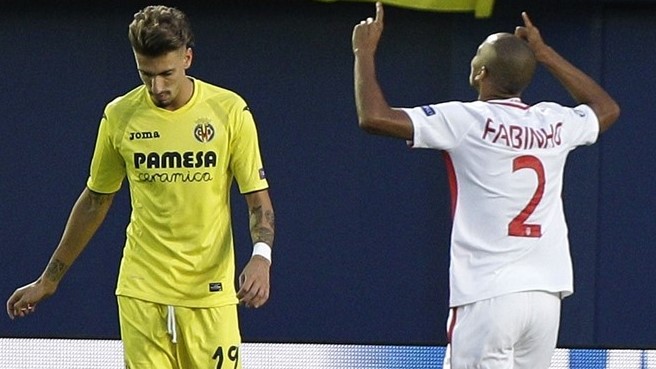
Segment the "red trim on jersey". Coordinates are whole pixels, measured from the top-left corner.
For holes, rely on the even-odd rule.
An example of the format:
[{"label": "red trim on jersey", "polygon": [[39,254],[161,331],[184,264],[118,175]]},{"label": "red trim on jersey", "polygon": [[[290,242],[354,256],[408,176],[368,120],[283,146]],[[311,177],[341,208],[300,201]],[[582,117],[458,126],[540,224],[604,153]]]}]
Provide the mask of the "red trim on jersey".
[{"label": "red trim on jersey", "polygon": [[451,213],[453,219],[454,217],[457,204],[457,179],[455,173],[454,167],[451,159],[448,153],[444,150],[443,155],[445,161],[451,196]]},{"label": "red trim on jersey", "polygon": [[518,102],[519,103],[507,102],[501,102],[497,101],[497,102],[492,101],[488,101],[488,103],[493,104],[502,105],[517,108],[524,110],[528,110],[530,107],[531,106]]},{"label": "red trim on jersey", "polygon": [[457,307],[454,307],[450,309],[452,313],[450,319],[449,326],[447,330],[447,343],[451,344],[452,346],[452,341],[453,333],[455,326],[457,318]]}]

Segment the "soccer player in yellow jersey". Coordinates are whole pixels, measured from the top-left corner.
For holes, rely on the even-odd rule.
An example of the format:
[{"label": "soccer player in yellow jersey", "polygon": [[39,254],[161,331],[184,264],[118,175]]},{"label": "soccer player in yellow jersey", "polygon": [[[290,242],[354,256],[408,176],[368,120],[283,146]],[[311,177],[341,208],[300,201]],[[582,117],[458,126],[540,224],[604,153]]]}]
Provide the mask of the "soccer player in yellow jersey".
[{"label": "soccer player in yellow jersey", "polygon": [[[55,292],[61,279],[100,226],[125,178],[129,183],[132,211],[116,289],[120,325],[126,364],[129,369],[240,368],[239,349],[241,341],[237,313],[237,304],[258,308],[269,299],[269,273],[274,233],[274,213],[263,168],[254,120],[244,100],[233,92],[186,75],[193,58],[193,36],[187,17],[178,9],[162,6],[149,6],[136,13],[129,27],[129,35],[142,85],[109,103],[103,112],[87,185],[72,210],[60,242],[43,273],[37,280],[16,290],[6,303],[9,317],[23,317],[33,312],[38,303]],[[248,204],[250,231],[254,245],[252,257],[240,275],[236,291],[229,194],[234,179]]]}]

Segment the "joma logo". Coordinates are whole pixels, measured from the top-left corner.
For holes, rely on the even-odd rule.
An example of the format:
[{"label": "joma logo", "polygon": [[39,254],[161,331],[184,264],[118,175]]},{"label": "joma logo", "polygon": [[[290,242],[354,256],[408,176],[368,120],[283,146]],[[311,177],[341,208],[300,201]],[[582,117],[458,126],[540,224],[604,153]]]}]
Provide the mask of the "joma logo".
[{"label": "joma logo", "polygon": [[160,136],[158,131],[153,131],[155,132],[130,132],[129,140],[137,140],[152,139],[159,138]]}]

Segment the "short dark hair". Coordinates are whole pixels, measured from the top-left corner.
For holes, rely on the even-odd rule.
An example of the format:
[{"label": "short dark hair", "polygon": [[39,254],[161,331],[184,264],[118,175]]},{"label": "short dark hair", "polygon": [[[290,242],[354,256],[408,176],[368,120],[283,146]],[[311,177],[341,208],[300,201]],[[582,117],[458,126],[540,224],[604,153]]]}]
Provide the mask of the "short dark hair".
[{"label": "short dark hair", "polygon": [[502,34],[491,44],[495,52],[495,57],[487,62],[486,66],[496,86],[504,92],[511,94],[519,94],[529,85],[533,77],[536,67],[536,62],[534,54],[525,41],[512,34]]},{"label": "short dark hair", "polygon": [[183,12],[175,8],[159,5],[155,5],[146,7],[134,14],[133,20],[129,26],[129,31],[128,36],[133,49],[137,53],[148,56],[160,56],[169,52],[185,47],[193,47],[194,40],[189,20]]}]

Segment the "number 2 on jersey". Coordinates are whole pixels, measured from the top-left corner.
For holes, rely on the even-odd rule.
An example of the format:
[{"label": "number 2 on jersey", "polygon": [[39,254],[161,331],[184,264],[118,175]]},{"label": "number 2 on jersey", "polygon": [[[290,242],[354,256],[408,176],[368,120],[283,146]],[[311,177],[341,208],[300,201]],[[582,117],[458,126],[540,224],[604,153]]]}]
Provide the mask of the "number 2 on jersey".
[{"label": "number 2 on jersey", "polygon": [[508,235],[518,237],[530,237],[537,238],[542,236],[540,224],[527,224],[526,222],[531,215],[535,210],[543,196],[545,187],[545,175],[544,168],[541,162],[537,157],[528,155],[516,157],[513,161],[513,173],[519,170],[526,169],[533,170],[537,176],[537,187],[533,195],[528,203],[518,215],[514,217],[508,226]]}]

